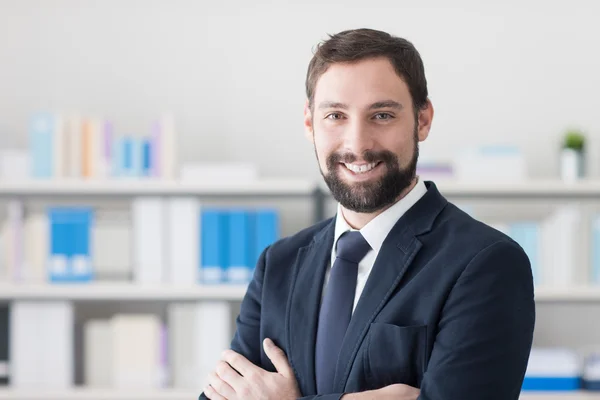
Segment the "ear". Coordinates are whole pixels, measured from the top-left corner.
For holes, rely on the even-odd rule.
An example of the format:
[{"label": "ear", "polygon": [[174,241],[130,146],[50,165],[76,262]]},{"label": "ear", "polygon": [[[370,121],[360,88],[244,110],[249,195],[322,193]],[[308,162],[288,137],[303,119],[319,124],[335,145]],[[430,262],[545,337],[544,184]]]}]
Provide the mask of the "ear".
[{"label": "ear", "polygon": [[428,137],[431,127],[434,114],[434,110],[431,102],[428,98],[426,104],[419,112],[418,115],[418,135],[419,141],[424,141]]},{"label": "ear", "polygon": [[304,121],[305,135],[306,137],[311,143],[314,142],[314,133],[312,119],[313,119],[311,110],[310,110],[308,98],[305,102],[304,111]]}]

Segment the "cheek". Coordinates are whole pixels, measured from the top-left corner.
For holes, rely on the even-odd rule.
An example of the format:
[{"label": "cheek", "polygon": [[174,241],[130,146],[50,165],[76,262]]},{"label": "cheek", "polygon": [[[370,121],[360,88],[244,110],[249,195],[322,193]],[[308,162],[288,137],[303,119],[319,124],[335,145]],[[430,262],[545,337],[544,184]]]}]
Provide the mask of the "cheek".
[{"label": "cheek", "polygon": [[335,135],[328,134],[321,131],[316,131],[314,138],[314,144],[317,152],[320,158],[322,159],[326,157],[336,150],[338,146],[338,141]]},{"label": "cheek", "polygon": [[414,141],[412,137],[411,138],[405,137],[407,138],[398,139],[393,141],[390,145],[397,152],[402,154],[406,154],[411,153],[413,149]]},{"label": "cheek", "polygon": [[399,155],[400,157],[399,161],[401,166],[405,166],[409,164],[413,158],[415,145],[415,139],[411,136],[404,139],[400,141],[397,141],[394,145],[395,153]]},{"label": "cheek", "polygon": [[331,145],[328,140],[321,135],[316,135],[315,138],[314,142],[316,149],[319,154],[322,154],[327,152]]},{"label": "cheek", "polygon": [[415,140],[413,131],[404,128],[402,129],[393,129],[386,133],[380,136],[379,143],[383,146],[393,151],[398,153],[405,154],[412,153],[414,146]]}]

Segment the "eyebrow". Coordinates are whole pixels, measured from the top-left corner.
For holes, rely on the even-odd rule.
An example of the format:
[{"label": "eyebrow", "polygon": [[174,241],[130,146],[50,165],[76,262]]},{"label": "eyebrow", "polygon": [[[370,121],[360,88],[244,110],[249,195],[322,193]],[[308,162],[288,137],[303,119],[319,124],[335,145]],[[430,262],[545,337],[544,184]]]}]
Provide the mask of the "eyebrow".
[{"label": "eyebrow", "polygon": [[[370,105],[369,108],[371,110],[386,108],[391,108],[400,110],[404,107],[399,103],[395,101],[391,100],[382,101],[376,102]],[[319,109],[328,109],[332,108],[345,109],[349,109],[348,105],[340,102],[325,101],[319,104]]]},{"label": "eyebrow", "polygon": [[348,109],[348,107],[346,104],[338,102],[327,101],[323,101],[325,102],[320,103],[319,107],[317,108],[322,109],[336,108],[343,109]]},{"label": "eyebrow", "polygon": [[387,100],[385,101],[377,102],[372,104],[372,105],[368,108],[372,110],[375,109],[387,108],[402,109],[403,107],[401,104],[395,101],[391,100]]}]

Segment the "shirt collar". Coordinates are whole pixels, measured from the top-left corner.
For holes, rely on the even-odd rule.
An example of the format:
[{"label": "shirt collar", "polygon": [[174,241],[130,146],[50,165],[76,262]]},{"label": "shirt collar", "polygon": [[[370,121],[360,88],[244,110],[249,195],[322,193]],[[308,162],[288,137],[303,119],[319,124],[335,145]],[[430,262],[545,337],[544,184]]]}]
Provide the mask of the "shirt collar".
[{"label": "shirt collar", "polygon": [[[421,179],[417,178],[418,180],[414,188],[401,199],[376,217],[363,227],[360,231],[365,239],[373,250],[378,253],[385,239],[393,227],[403,214],[411,208],[427,191],[425,184]],[[338,203],[335,227],[334,242],[334,250],[336,247],[337,241],[341,235],[347,231],[356,231],[346,221],[342,213],[341,207]]]}]

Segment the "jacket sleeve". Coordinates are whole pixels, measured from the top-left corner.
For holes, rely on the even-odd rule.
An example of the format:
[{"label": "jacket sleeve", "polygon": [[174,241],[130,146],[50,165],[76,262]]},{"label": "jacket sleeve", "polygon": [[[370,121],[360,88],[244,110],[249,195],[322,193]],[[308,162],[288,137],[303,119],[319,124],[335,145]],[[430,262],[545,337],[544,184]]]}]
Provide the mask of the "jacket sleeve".
[{"label": "jacket sleeve", "polygon": [[[261,254],[257,263],[253,276],[246,293],[242,301],[240,312],[236,320],[236,330],[230,346],[231,349],[245,357],[254,364],[263,368],[261,364],[260,322],[262,289],[267,255],[270,245]],[[207,397],[202,392],[199,397],[199,400],[207,400]],[[206,377],[198,377],[198,379],[203,379]]]},{"label": "jacket sleeve", "polygon": [[420,400],[518,400],[532,344],[535,319],[534,288],[530,262],[522,248],[513,241],[503,241],[494,243],[477,254],[467,266],[451,291],[442,312],[430,360],[421,385]]}]

